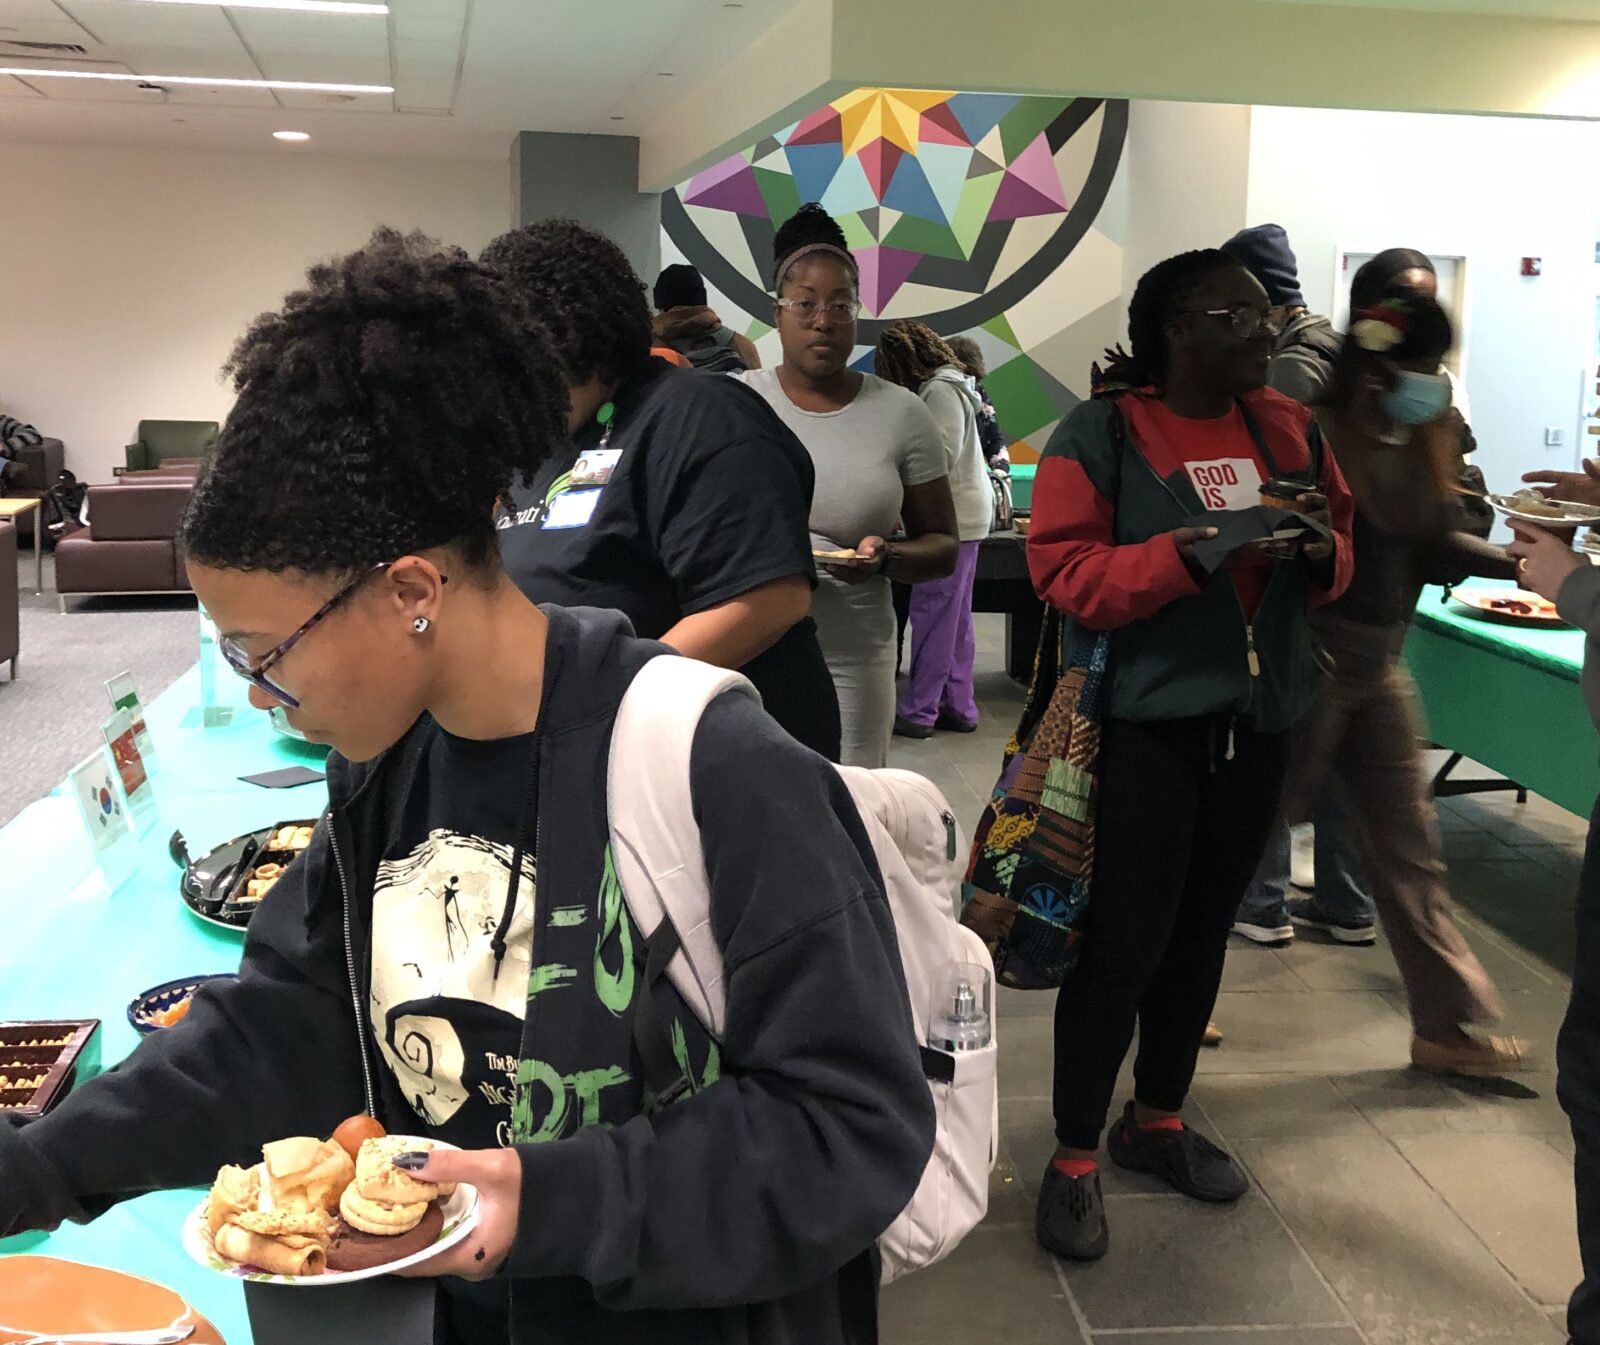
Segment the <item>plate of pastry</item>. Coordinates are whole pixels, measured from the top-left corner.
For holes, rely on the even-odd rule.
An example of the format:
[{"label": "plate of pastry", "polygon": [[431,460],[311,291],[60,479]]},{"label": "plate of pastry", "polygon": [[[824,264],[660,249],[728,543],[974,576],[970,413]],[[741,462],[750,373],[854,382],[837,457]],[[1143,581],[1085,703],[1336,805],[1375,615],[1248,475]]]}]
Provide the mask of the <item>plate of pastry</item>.
[{"label": "plate of pastry", "polygon": [[1507,517],[1536,524],[1579,525],[1600,521],[1600,507],[1548,498],[1531,489],[1523,489],[1511,495],[1490,494],[1486,497],[1496,511]]},{"label": "plate of pastry", "polygon": [[262,1162],[250,1167],[223,1166],[208,1196],[187,1216],[182,1233],[183,1247],[200,1265],[231,1278],[310,1287],[333,1285],[382,1276],[425,1261],[470,1236],[480,1218],[478,1190],[465,1183],[442,1185],[423,1182],[391,1163],[398,1153],[454,1147],[428,1138],[386,1135],[375,1121],[364,1117],[346,1121],[329,1141],[301,1135],[264,1145]]},{"label": "plate of pastry", "polygon": [[197,858],[190,855],[181,837],[174,835],[172,847],[184,870],[178,885],[181,898],[192,914],[211,924],[241,932],[288,867],[310,846],[317,819],[277,823],[231,840]]}]

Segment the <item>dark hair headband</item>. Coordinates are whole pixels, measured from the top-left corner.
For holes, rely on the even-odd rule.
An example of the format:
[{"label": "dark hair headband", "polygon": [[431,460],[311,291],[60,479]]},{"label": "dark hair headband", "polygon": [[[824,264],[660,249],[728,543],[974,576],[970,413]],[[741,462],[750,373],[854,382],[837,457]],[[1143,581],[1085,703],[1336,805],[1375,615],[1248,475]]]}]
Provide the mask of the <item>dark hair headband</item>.
[{"label": "dark hair headband", "polygon": [[828,253],[844,261],[854,277],[859,277],[858,265],[850,252],[835,245],[822,242],[815,242],[802,245],[791,251],[777,266],[774,273],[774,289],[777,289],[788,272],[796,263],[805,257],[817,253]]}]

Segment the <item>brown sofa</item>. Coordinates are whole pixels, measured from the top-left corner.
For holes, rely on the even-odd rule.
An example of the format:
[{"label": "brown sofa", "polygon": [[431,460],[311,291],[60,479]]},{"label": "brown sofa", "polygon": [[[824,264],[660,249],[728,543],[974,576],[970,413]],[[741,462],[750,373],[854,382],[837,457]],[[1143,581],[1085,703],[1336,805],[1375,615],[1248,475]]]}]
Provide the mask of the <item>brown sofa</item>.
[{"label": "brown sofa", "polygon": [[176,536],[194,483],[190,474],[172,471],[127,474],[112,484],[90,486],[88,493],[89,527],[62,539],[56,549],[56,585],[62,611],[66,612],[66,596],[79,595],[190,592],[186,571],[178,555]]},{"label": "brown sofa", "polygon": [[[43,498],[50,487],[56,483],[64,466],[64,447],[60,439],[46,438],[38,445],[21,447],[15,450],[15,457],[24,469],[23,473],[9,483],[6,492],[7,497]],[[28,511],[18,519],[19,539],[31,546],[34,521],[41,515],[41,511]]]},{"label": "brown sofa", "polygon": [[0,522],[0,663],[9,663],[11,681],[17,678],[20,639],[19,624],[18,555],[17,528],[8,520]]}]

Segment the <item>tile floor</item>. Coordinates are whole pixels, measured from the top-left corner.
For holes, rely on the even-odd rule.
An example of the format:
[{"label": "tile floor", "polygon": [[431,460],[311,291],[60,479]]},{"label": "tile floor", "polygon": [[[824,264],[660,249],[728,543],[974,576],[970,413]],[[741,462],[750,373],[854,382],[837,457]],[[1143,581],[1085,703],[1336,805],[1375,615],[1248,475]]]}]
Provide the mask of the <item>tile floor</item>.
[{"label": "tile floor", "polygon": [[[1216,1014],[1228,1040],[1201,1059],[1191,1116],[1243,1159],[1253,1190],[1233,1208],[1203,1207],[1108,1164],[1104,1173],[1113,1248],[1092,1267],[1059,1265],[1032,1241],[1033,1196],[1053,1144],[1050,1113],[1051,997],[1002,992],[1002,1150],[987,1220],[948,1261],[886,1290],[883,1338],[889,1345],[955,1345],[990,1339],[1031,1345],[1561,1345],[1562,1305],[1578,1275],[1568,1133],[1554,1094],[1553,1045],[1572,967],[1571,916],[1586,823],[1538,799],[1519,807],[1508,793],[1446,799],[1440,815],[1462,926],[1508,1000],[1507,1028],[1534,1041],[1539,1069],[1511,1083],[1453,1084],[1405,1068],[1409,1031],[1397,974],[1385,948],[1348,948],[1307,939],[1273,950],[1234,941]],[[1000,618],[979,618],[982,730],[969,738],[943,734],[924,744],[895,739],[894,763],[919,771],[941,786],[969,830],[992,783],[1022,695],[1002,674]]]}]

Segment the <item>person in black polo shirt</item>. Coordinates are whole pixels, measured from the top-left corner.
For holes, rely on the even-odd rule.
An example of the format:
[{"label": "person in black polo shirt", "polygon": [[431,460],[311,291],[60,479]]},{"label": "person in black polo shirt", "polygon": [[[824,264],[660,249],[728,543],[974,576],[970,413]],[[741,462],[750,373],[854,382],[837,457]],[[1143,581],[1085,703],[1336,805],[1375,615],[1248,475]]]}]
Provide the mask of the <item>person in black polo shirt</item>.
[{"label": "person in black polo shirt", "polygon": [[836,762],[840,752],[840,711],[809,612],[815,577],[808,523],[815,476],[809,455],[758,394],[730,378],[678,369],[650,357],[651,316],[644,285],[614,242],[572,220],[549,219],[511,231],[488,245],[480,259],[517,287],[545,326],[566,369],[571,447],[554,455],[536,477],[517,482],[497,519],[504,567],[527,596],[537,602],[614,608],[626,613],[638,635],[662,640],[686,655],[744,672],[761,692],[767,711],[796,739]]}]

